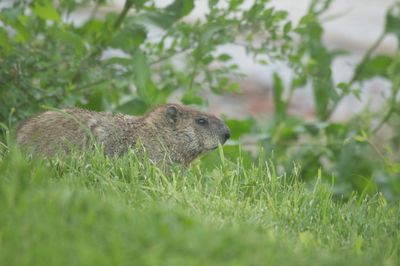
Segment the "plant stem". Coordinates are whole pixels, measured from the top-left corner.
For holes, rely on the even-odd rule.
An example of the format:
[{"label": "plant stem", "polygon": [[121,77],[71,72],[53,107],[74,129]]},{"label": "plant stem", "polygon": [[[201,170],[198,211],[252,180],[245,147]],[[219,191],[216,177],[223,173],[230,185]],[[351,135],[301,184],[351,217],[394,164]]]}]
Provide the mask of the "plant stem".
[{"label": "plant stem", "polygon": [[131,0],[126,0],[124,5],[123,9],[120,14],[113,26],[115,30],[119,29],[128,12],[133,5],[133,1]]},{"label": "plant stem", "polygon": [[350,79],[350,84],[353,84],[358,79],[360,74],[363,70],[365,66],[365,65],[370,58],[372,54],[379,46],[382,42],[385,36],[386,36],[386,32],[382,32],[378,38],[373,44],[367,51],[362,60],[358,65],[355,70],[355,72],[351,80]]},{"label": "plant stem", "polygon": [[[103,40],[102,40],[96,49],[95,49],[85,58],[81,61],[80,65],[73,78],[72,79],[72,83],[76,83],[80,78],[81,77],[80,73],[84,67],[84,66],[88,61],[92,60],[100,55],[104,50],[107,46],[107,41]],[[122,23],[131,7],[133,6],[133,1],[131,0],[126,0],[123,8],[117,19],[113,25],[114,33],[120,28]]]},{"label": "plant stem", "polygon": [[[353,76],[348,83],[350,88],[358,79],[360,74],[363,70],[365,66],[365,65],[371,57],[372,55],[382,42],[384,38],[387,34],[383,31],[377,39],[366,52],[362,59],[355,69]],[[343,98],[348,94],[346,93],[342,93],[327,113],[326,118],[330,118]]]},{"label": "plant stem", "polygon": [[396,87],[396,85],[393,85],[392,90],[392,92],[390,100],[389,109],[386,114],[381,120],[378,124],[372,131],[374,134],[378,132],[382,127],[390,118],[395,111],[396,110],[397,102],[397,98],[400,87]]},{"label": "plant stem", "polygon": [[154,65],[166,60],[177,55],[185,52],[193,48],[191,47],[186,47],[181,50],[171,54],[167,55],[163,57],[158,58],[158,59],[148,63],[150,64],[148,65]]},{"label": "plant stem", "polygon": [[191,91],[193,87],[194,81],[196,77],[198,66],[198,61],[196,61],[194,65],[193,70],[191,74],[189,88],[188,86],[188,91]]}]

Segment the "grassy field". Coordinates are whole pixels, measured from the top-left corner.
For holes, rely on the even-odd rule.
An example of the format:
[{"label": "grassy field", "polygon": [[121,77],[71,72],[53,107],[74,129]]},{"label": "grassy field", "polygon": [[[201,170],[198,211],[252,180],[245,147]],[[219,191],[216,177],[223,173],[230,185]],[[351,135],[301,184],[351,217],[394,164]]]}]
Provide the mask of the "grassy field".
[{"label": "grassy field", "polygon": [[146,162],[138,162],[133,154],[117,160],[110,160],[98,155],[90,156],[81,155],[62,160],[28,160],[14,150],[0,160],[0,265],[217,265],[399,265],[400,225],[400,203],[389,203],[380,195],[370,197],[354,196],[345,202],[332,199],[331,184],[326,184],[319,178],[311,185],[300,182],[295,172],[280,177],[276,174],[273,166],[262,160],[250,168],[244,169],[239,157],[237,162],[222,161],[220,167],[206,172],[199,161],[190,169],[168,169],[163,171]]}]

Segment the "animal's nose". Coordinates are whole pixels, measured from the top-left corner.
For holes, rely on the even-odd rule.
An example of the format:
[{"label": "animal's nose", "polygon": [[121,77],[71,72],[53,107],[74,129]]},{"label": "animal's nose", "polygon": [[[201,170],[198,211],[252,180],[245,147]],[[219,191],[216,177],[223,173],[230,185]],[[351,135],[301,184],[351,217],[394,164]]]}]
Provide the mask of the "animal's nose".
[{"label": "animal's nose", "polygon": [[226,133],[224,135],[224,142],[226,142],[231,136],[230,132]]},{"label": "animal's nose", "polygon": [[220,140],[222,143],[223,145],[231,136],[231,132],[229,128],[226,124],[222,123],[221,122],[220,133]]}]

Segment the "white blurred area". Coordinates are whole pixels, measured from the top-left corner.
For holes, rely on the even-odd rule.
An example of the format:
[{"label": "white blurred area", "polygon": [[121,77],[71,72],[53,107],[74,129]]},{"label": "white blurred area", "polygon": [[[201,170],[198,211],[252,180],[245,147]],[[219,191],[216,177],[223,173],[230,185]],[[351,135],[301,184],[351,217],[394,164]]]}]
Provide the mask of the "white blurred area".
[{"label": "white blurred area", "polygon": [[[352,76],[355,66],[361,59],[365,52],[374,42],[383,30],[386,10],[397,0],[334,0],[329,10],[324,16],[324,41],[329,49],[342,49],[350,52],[350,54],[336,59],[332,70],[335,83],[348,81]],[[290,70],[283,64],[276,64],[265,66],[257,64],[244,52],[243,48],[231,45],[227,45],[222,48],[233,56],[234,60],[240,67],[246,78],[241,80],[242,94],[238,95],[228,95],[218,96],[210,94],[205,95],[209,102],[209,107],[213,112],[225,114],[230,117],[240,117],[252,116],[260,118],[273,113],[272,87],[272,74],[276,72],[282,75],[283,79],[287,83],[290,79]],[[367,104],[373,110],[379,111],[384,98],[388,93],[390,84],[382,79],[374,79],[366,83],[362,88],[361,101],[352,96],[344,97],[331,118],[334,122],[345,120],[353,114],[361,111]],[[309,120],[314,120],[315,116],[311,88],[295,91],[293,104],[290,108],[291,113],[302,116]],[[271,0],[270,5],[278,9],[289,11],[290,18],[296,25],[301,17],[306,13],[310,0]],[[189,22],[198,19],[204,19],[204,15],[207,11],[207,0],[195,0],[195,10],[184,19]],[[388,36],[378,48],[377,53],[392,54],[397,50],[397,40],[392,36]],[[117,11],[121,10],[125,0],[114,0],[109,2],[106,8],[97,10],[100,16],[110,10]],[[92,9],[85,9],[78,12],[68,19],[78,24],[88,18]],[[167,6],[172,0],[157,0],[158,6]],[[9,5],[13,0],[0,0],[0,7]],[[251,5],[252,0],[246,0],[243,5],[244,8]],[[157,38],[159,31],[149,35]]]}]

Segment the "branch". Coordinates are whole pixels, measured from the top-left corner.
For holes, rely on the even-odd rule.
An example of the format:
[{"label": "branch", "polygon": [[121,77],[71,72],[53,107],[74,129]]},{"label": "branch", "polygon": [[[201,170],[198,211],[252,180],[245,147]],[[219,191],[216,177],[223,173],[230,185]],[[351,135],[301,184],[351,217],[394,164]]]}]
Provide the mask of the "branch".
[{"label": "branch", "polygon": [[[103,52],[106,47],[107,42],[103,40],[102,40],[95,50],[91,52],[88,56],[81,61],[80,65],[73,78],[72,79],[72,83],[76,83],[80,78],[81,77],[80,73],[83,69],[85,64],[98,56]],[[121,27],[122,23],[131,7],[133,6],[133,0],[126,0],[123,8],[117,19],[113,25],[114,33]]]},{"label": "branch", "polygon": [[372,54],[379,46],[382,42],[387,33],[383,32],[382,32],[380,36],[378,38],[373,44],[367,51],[362,60],[356,68],[355,72],[349,84],[353,84],[359,77],[360,73],[362,72],[364,68],[366,63],[368,62]]},{"label": "branch", "polygon": [[[359,64],[357,66],[354,72],[353,76],[350,80],[348,84],[350,88],[359,78],[359,77],[363,70],[366,64],[370,59],[372,55],[382,42],[387,33],[384,32],[383,31],[377,39],[366,52]],[[347,95],[346,93],[342,93],[334,104],[327,113],[326,118],[330,118],[343,98]]]},{"label": "branch", "polygon": [[133,5],[134,1],[132,0],[126,0],[124,5],[123,9],[120,14],[113,26],[115,30],[119,29],[128,12]]},{"label": "branch", "polygon": [[[119,78],[129,76],[133,74],[133,71],[127,71],[119,75],[115,75],[107,77],[104,77],[98,80],[79,86],[74,89],[78,91],[89,88],[103,83],[108,82],[115,78]],[[171,54],[165,56],[148,63],[151,66],[160,63],[179,54],[183,53],[193,48],[189,47],[188,47],[181,50]]]},{"label": "branch", "polygon": [[190,83],[188,89],[188,91],[191,91],[193,87],[193,86],[196,76],[198,70],[198,66],[199,62],[197,60],[194,65],[192,73],[190,75]]},{"label": "branch", "polygon": [[163,61],[164,61],[175,56],[185,52],[193,48],[191,47],[186,47],[179,51],[177,51],[174,53],[167,55],[163,57],[161,57],[151,62],[149,62],[150,67],[152,65],[154,65],[160,63]]},{"label": "branch", "polygon": [[385,115],[378,124],[372,131],[374,134],[378,132],[382,127],[390,118],[397,108],[397,96],[400,89],[400,87],[394,87],[397,85],[393,85],[392,89],[392,93],[390,97],[390,105],[389,109]]}]

